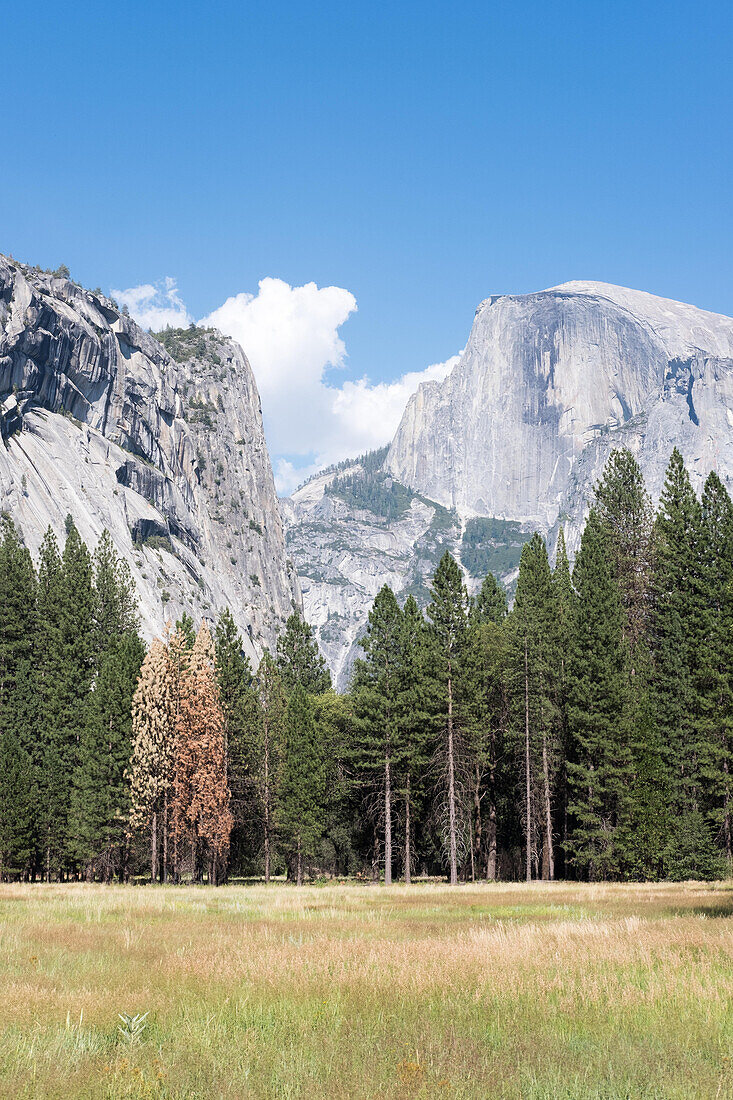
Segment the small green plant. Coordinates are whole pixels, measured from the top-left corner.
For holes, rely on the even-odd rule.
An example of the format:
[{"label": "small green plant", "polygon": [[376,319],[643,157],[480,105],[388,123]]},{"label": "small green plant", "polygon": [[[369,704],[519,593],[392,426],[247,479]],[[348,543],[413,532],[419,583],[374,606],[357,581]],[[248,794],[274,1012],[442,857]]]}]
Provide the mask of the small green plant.
[{"label": "small green plant", "polygon": [[143,1032],[146,1026],[145,1021],[148,1014],[147,1012],[142,1015],[138,1014],[131,1016],[125,1012],[118,1015],[123,1024],[117,1026],[124,1042],[130,1046],[136,1045],[140,1040]]}]

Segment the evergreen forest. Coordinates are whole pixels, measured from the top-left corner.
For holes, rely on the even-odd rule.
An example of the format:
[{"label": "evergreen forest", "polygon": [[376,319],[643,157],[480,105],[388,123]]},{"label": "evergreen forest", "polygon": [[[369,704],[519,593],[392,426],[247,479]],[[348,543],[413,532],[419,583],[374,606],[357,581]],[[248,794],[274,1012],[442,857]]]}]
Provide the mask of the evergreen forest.
[{"label": "evergreen forest", "polygon": [[513,606],[491,572],[470,597],[460,565],[447,552],[437,566],[424,609],[410,595],[403,605],[386,585],[374,600],[348,692],[337,694],[310,627],[295,609],[275,645],[253,669],[229,610],[211,624],[184,617],[147,647],[141,638],[132,577],[106,532],[91,551],[68,516],[64,547],[47,531],[36,563],[7,515],[0,530],[0,879],[24,881],[220,882],[285,875],[295,883],[331,876],[391,881],[445,875],[450,883],[479,879],[676,880],[721,878],[733,871],[733,503],[714,471],[697,498],[679,451],[673,451],[656,511],[631,452],[613,451],[595,493],[571,570],[562,530],[551,562],[545,540],[537,533],[522,547]]}]

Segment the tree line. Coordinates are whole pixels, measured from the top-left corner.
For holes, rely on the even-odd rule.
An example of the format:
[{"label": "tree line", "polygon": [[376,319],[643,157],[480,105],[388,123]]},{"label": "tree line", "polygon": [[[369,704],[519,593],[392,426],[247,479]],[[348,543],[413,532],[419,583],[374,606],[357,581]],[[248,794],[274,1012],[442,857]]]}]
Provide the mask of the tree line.
[{"label": "tree line", "polygon": [[373,602],[348,692],[336,693],[309,624],[294,610],[276,645],[253,672],[231,614],[224,610],[212,628],[185,617],[146,649],[139,636],[132,579],[106,533],[91,555],[69,518],[63,553],[49,531],[43,541],[37,570],[10,519],[3,518],[0,558],[0,874],[23,878],[222,882],[234,876],[359,876],[374,879],[445,873],[452,884],[465,879],[707,879],[729,874],[733,865],[731,778],[733,739],[733,504],[720,479],[711,472],[698,500],[679,452],[673,452],[656,513],[630,451],[614,451],[597,486],[572,570],[561,530],[553,564],[539,533],[523,547],[511,611],[502,585],[489,573],[476,596],[469,597],[459,564],[446,552],[435,571],[424,612],[412,596],[402,605],[386,585]]}]

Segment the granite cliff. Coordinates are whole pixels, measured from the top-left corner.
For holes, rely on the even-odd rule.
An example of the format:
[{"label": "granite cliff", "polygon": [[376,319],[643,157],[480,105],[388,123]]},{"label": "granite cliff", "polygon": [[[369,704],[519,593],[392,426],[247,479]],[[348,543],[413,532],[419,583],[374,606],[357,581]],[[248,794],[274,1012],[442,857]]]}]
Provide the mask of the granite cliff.
[{"label": "granite cliff", "polygon": [[[522,543],[534,528],[546,534],[552,551],[558,528],[563,523],[571,553],[576,549],[593,488],[613,447],[626,446],[637,455],[653,498],[658,499],[670,453],[675,446],[682,451],[698,492],[711,468],[733,489],[733,319],[645,293],[601,283],[573,282],[534,294],[492,296],[479,305],[463,357],[443,382],[427,382],[410,398],[395,438],[367,472],[358,464],[317,477],[293,495],[286,509],[288,545],[302,579],[306,616],[314,623],[339,682],[344,685],[371,602],[382,583],[390,583],[399,594],[414,591],[424,602],[426,582],[443,547],[451,550],[462,564],[470,588],[488,568],[502,578],[511,592]],[[376,477],[406,504],[400,514],[382,513],[366,483]]]},{"label": "granite cliff", "polygon": [[300,598],[297,577],[286,556],[281,518],[263,432],[259,397],[250,366],[240,346],[213,330],[192,329],[162,334],[163,344],[141,329],[108,298],[73,283],[0,256],[0,508],[12,515],[34,555],[49,524],[62,539],[66,515],[70,514],[90,547],[107,527],[118,550],[130,563],[139,594],[143,629],[149,637],[186,610],[197,619],[230,607],[252,657],[274,642],[279,627]]}]

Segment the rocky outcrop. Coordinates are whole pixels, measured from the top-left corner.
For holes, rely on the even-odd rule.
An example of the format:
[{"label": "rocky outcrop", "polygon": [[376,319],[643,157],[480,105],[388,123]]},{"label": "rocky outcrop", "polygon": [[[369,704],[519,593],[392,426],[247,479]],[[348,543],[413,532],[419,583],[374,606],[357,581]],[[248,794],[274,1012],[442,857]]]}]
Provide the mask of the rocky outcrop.
[{"label": "rocky outcrop", "polygon": [[534,294],[489,298],[479,306],[464,356],[445,381],[424,384],[410,400],[387,457],[387,469],[403,483],[466,515],[498,516],[550,528],[562,512],[576,512],[612,447],[625,443],[638,453],[652,494],[660,492],[664,468],[674,445],[680,448],[698,484],[712,467],[729,483],[733,475],[733,319],[608,284],[576,282]]},{"label": "rocky outcrop", "polygon": [[[412,493],[397,516],[385,517],[376,503],[370,507],[332,490],[335,471],[316,476],[281,504],[286,526],[288,551],[296,566],[302,590],[305,616],[314,628],[338,689],[346,689],[369,611],[379,589],[386,583],[404,598],[411,592],[424,604],[427,594],[427,584],[445,548],[455,552],[460,539],[460,523],[456,515]],[[338,472],[358,480],[362,468],[355,462]]]},{"label": "rocky outcrop", "polygon": [[288,544],[302,579],[306,614],[315,624],[333,670],[344,684],[373,597],[384,582],[400,593],[415,592],[424,603],[427,580],[442,549],[449,548],[463,565],[467,583],[474,588],[489,568],[512,590],[522,543],[535,528],[547,535],[552,549],[559,524],[564,525],[571,555],[577,546],[593,488],[613,447],[627,446],[637,455],[653,498],[658,499],[671,450],[681,449],[698,491],[711,468],[733,489],[733,320],[687,305],[600,283],[570,283],[536,294],[489,298],[479,306],[467,347],[459,363],[444,381],[423,384],[408,404],[379,476],[413,495],[408,512],[395,520],[355,506],[353,495],[324,492],[334,473],[316,478],[296,493],[287,507]]},{"label": "rocky outcrop", "polygon": [[212,330],[193,329],[164,335],[168,350],[116,308],[111,299],[0,257],[0,508],[12,514],[34,553],[49,525],[63,538],[65,518],[70,513],[89,546],[108,528],[119,552],[129,560],[138,589],[143,627],[150,636],[186,611],[198,619],[229,605],[253,658],[274,640],[278,629],[300,597],[295,571],[287,561],[281,519],[263,432],[259,399],[251,369],[241,347]]}]

